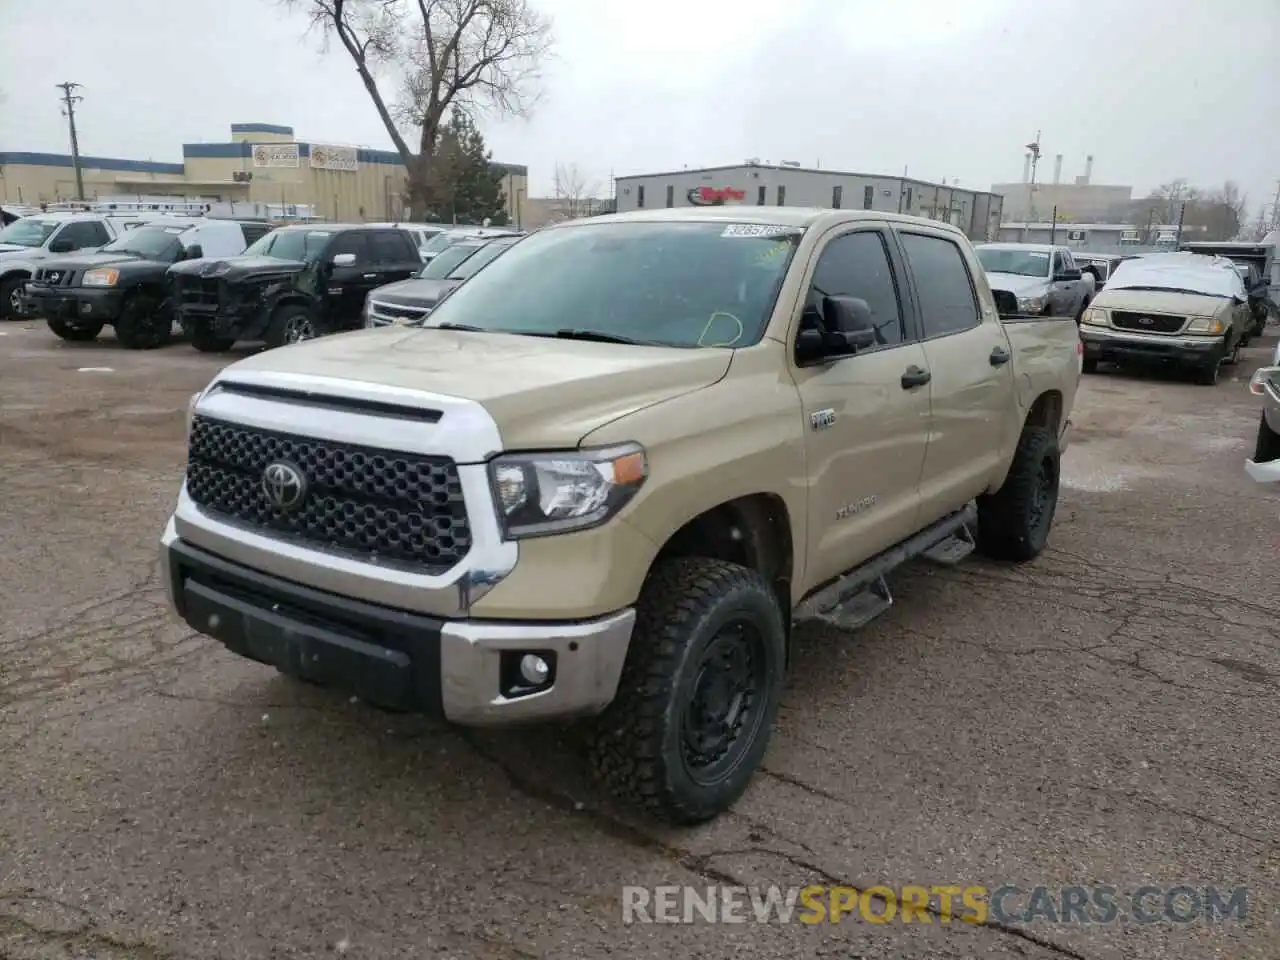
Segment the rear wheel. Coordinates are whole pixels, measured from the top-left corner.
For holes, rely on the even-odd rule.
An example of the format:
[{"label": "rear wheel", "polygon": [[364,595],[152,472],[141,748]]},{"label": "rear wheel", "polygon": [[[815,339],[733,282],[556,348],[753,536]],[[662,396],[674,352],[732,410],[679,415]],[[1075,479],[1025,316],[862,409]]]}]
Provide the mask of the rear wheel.
[{"label": "rear wheel", "polygon": [[122,305],[121,312],[114,324],[117,341],[127,348],[144,350],[158,348],[168,343],[172,334],[172,318],[169,300],[146,293],[136,293],[127,297]]},{"label": "rear wheel", "polygon": [[996,493],[978,497],[979,545],[985,554],[995,559],[1022,562],[1033,559],[1043,551],[1056,510],[1059,488],[1059,450],[1057,436],[1045,427],[1028,426],[1023,429],[1010,469],[1002,486]]},{"label": "rear wheel", "polygon": [[75,342],[86,342],[95,340],[101,332],[104,326],[103,322],[97,321],[84,325],[71,326],[65,320],[56,318],[48,318],[46,322],[51,331],[64,340]]},{"label": "rear wheel", "polygon": [[592,762],[612,793],[678,825],[705,822],[727,809],[742,795],[765,752],[781,699],[785,654],[784,616],[769,582],[753,570],[723,561],[701,558],[681,558],[662,562],[650,574],[637,605],[637,618],[616,698],[597,721],[591,744]]},{"label": "rear wheel", "polygon": [[315,338],[320,335],[319,327],[310,310],[302,305],[286,305],[276,310],[267,329],[265,341],[268,346],[273,348]]}]

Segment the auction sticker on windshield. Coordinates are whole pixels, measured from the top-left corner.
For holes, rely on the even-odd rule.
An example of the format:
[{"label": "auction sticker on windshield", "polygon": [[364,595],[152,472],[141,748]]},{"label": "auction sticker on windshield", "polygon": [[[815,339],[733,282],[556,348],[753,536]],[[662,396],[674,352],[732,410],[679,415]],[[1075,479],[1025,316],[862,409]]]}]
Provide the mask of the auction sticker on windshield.
[{"label": "auction sticker on windshield", "polygon": [[801,235],[802,230],[796,227],[774,224],[733,223],[726,226],[721,236],[726,237],[768,239]]}]

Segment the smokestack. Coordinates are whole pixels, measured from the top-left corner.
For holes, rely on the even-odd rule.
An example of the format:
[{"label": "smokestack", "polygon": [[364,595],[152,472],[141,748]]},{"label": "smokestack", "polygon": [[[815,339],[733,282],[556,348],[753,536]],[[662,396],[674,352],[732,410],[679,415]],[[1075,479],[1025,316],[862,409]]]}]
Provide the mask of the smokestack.
[{"label": "smokestack", "polygon": [[1094,158],[1091,154],[1086,157],[1086,164],[1084,176],[1084,183],[1088,185],[1091,181],[1091,177]]},{"label": "smokestack", "polygon": [[1030,177],[1032,157],[1031,152],[1025,153],[1024,162],[1023,182],[1026,183],[1030,181]]},{"label": "smokestack", "polygon": [[1055,161],[1053,181],[1054,184],[1059,184],[1061,180],[1061,176],[1063,160],[1064,158],[1062,154],[1055,155]]}]

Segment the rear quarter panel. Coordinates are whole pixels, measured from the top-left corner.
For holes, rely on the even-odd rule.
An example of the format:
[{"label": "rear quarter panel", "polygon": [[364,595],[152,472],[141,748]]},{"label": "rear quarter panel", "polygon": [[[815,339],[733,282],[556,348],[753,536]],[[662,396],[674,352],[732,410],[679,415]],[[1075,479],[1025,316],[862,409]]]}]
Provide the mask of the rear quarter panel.
[{"label": "rear quarter panel", "polygon": [[1065,425],[1073,406],[1079,383],[1081,368],[1079,347],[1080,341],[1079,332],[1072,318],[1008,319],[1002,323],[1013,349],[1013,361],[1018,394],[1017,402],[1023,422],[1038,398],[1048,393],[1057,392],[1061,397],[1057,424],[1060,441],[1065,448]]}]

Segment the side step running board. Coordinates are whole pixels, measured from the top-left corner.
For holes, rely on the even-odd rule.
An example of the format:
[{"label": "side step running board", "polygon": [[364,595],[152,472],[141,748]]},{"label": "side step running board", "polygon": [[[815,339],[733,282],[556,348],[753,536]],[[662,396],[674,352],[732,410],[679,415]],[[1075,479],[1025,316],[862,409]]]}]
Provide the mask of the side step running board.
[{"label": "side step running board", "polygon": [[821,617],[834,623],[845,624],[826,614],[833,614],[837,619],[843,611],[837,609],[849,605],[849,619],[857,619],[863,612],[874,611],[862,623],[887,610],[893,601],[884,578],[892,570],[912,559],[930,553],[935,547],[939,548],[937,562],[956,563],[973,550],[972,528],[976,525],[977,513],[976,504],[970,503],[961,510],[947,516],[895,546],[890,548],[806,598],[795,609],[792,619],[801,620]]}]

